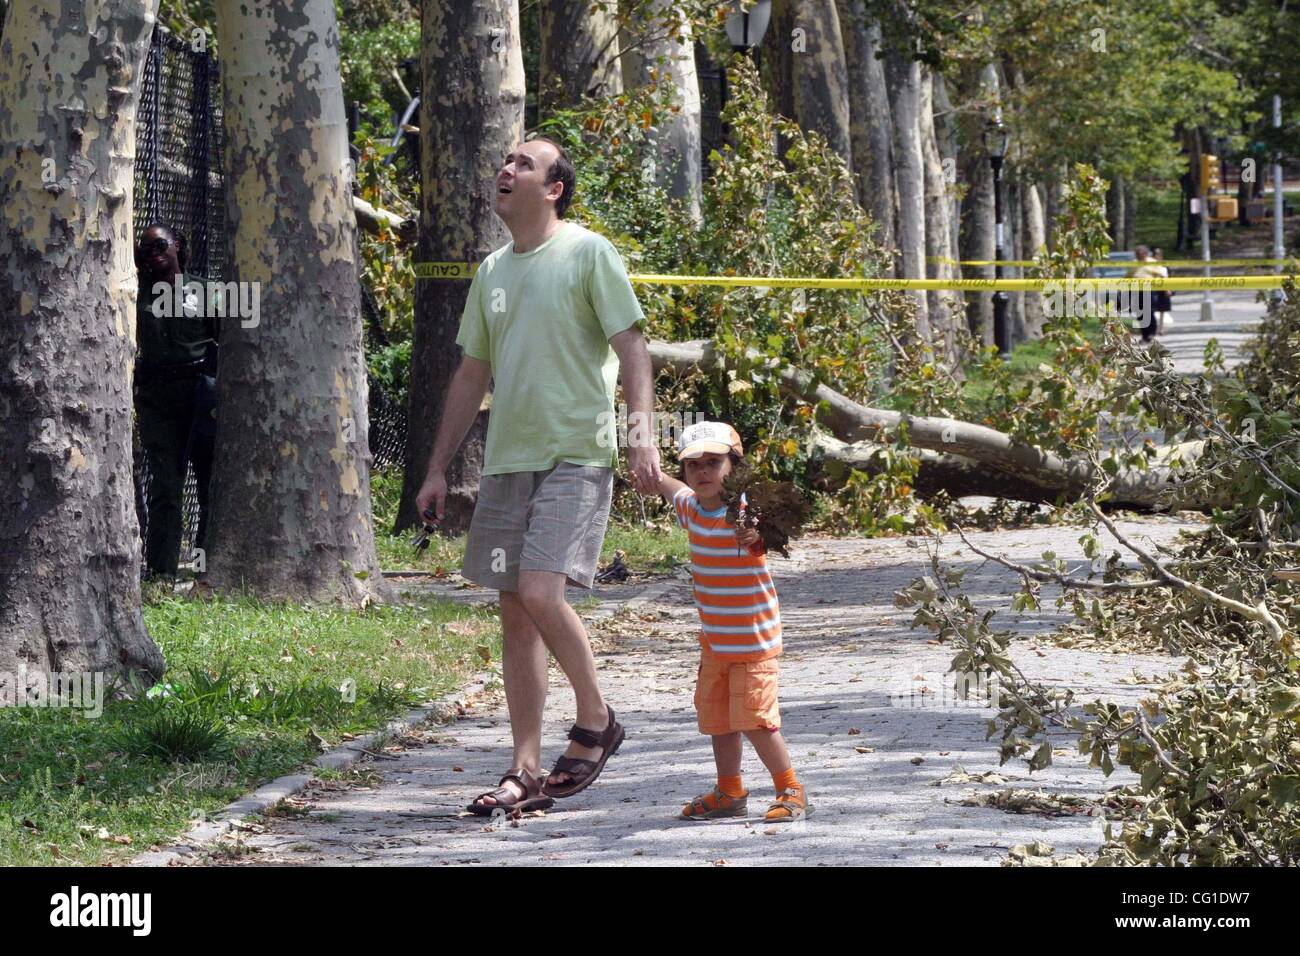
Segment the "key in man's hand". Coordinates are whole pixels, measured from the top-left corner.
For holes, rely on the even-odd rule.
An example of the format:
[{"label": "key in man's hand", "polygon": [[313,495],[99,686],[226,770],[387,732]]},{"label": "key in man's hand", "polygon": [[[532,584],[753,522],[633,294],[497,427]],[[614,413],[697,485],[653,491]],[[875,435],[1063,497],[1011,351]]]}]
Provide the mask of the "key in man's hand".
[{"label": "key in man's hand", "polygon": [[[424,522],[422,531],[413,541],[413,546],[418,550],[424,550],[428,548],[431,536],[436,532],[437,519],[435,514],[432,509],[426,509],[423,513]],[[433,524],[429,524],[432,520]]]}]

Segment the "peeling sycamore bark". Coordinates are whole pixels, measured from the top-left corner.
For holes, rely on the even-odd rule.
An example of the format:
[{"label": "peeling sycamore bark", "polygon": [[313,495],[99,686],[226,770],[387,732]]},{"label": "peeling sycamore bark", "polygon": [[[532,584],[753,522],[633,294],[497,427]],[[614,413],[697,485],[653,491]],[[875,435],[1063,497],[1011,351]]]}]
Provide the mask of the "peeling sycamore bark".
[{"label": "peeling sycamore bark", "polygon": [[[523,136],[524,76],[516,0],[492,2],[455,1],[424,4],[422,28],[422,200],[418,259],[436,262],[479,262],[510,239],[506,228],[492,210],[497,168]],[[407,461],[398,531],[418,522],[414,500],[425,475],[448,386],[461,357],[455,341],[469,283],[428,281],[417,283],[412,356]],[[443,528],[455,534],[468,528],[476,498],[486,430],[486,415],[482,412],[447,472],[448,492]]]},{"label": "peeling sycamore bark", "polygon": [[795,35],[792,53],[795,117],[805,132],[815,131],[824,136],[830,148],[852,168],[852,153],[850,127],[849,84],[839,18],[834,0],[797,0],[794,4],[794,28],[804,33]]},{"label": "peeling sycamore bark", "polygon": [[130,197],[134,164],[134,120],[143,65],[154,23],[156,0],[94,0],[77,4],[48,0],[27,0],[9,9],[0,50],[0,671],[91,671],[161,675],[163,656],[147,634],[140,610],[140,543],[134,510],[131,432],[136,289]]},{"label": "peeling sycamore bark", "polygon": [[[770,106],[774,113],[793,119],[798,115],[795,107],[793,50],[795,23],[795,0],[772,0],[769,28],[763,39],[761,47],[761,65],[767,86]],[[785,137],[778,135],[778,155],[783,158],[790,144]]]},{"label": "peeling sycamore bark", "polygon": [[[1032,182],[1025,181],[1021,211],[1023,221],[1022,232],[1024,239],[1023,255],[1027,260],[1036,256],[1045,244],[1045,224],[1043,204],[1039,192],[1039,186]],[[1044,305],[1041,293],[1028,292],[1024,294],[1024,305],[1026,331],[1030,338],[1040,338],[1045,318]]]},{"label": "peeling sycamore bark", "polygon": [[[584,96],[615,96],[623,91],[619,55],[618,22],[611,9],[590,3],[571,0],[541,0],[540,96],[542,118],[549,118],[555,110],[575,106]],[[488,3],[468,4],[454,2],[426,4],[424,8],[426,22],[431,13],[440,16],[440,11],[429,11],[429,5],[453,9],[468,7],[486,7],[480,11],[465,11],[477,19],[491,15],[494,10],[509,6],[514,8],[514,20],[518,21],[518,2],[508,4],[497,1]],[[514,42],[518,44],[516,29]]]},{"label": "peeling sycamore bark", "polygon": [[[951,258],[948,185],[945,178],[937,138],[934,114],[934,86],[936,75],[928,68],[924,68],[918,119],[923,161],[925,218],[926,274],[928,278],[952,278],[954,266],[941,260]],[[937,356],[951,368],[959,364],[957,331],[954,327],[953,308],[954,293],[944,290],[927,291],[927,307],[932,337],[931,342]]]},{"label": "peeling sycamore bark", "polygon": [[647,35],[635,80],[641,84],[650,83],[652,70],[660,82],[670,83],[674,91],[673,100],[679,111],[665,117],[658,131],[653,134],[658,158],[657,181],[673,197],[683,201],[693,221],[699,221],[702,182],[701,161],[701,102],[690,23],[683,18],[679,39],[674,39],[664,24],[670,22],[673,0],[651,0],[644,29]]},{"label": "peeling sycamore bark", "polygon": [[213,510],[206,558],[208,584],[219,590],[242,589],[268,600],[333,600],[359,604],[383,596],[371,517],[366,373],[363,359],[356,237],[334,8],[332,0],[304,0],[292,5],[272,0],[220,0],[217,5],[219,39],[222,48],[229,258],[234,281],[258,284],[260,313],[222,321],[218,430],[211,497]]},{"label": "peeling sycamore bark", "polygon": [[[995,255],[995,238],[993,177],[983,138],[987,109],[963,111],[958,120],[963,141],[967,146],[959,158],[959,177],[968,187],[961,206],[960,259],[990,261]],[[962,100],[989,105],[999,101],[1000,91],[997,71],[990,63],[979,69],[968,68],[962,78]],[[992,309],[992,294],[987,291],[967,294],[967,323],[972,333],[986,346],[993,344]],[[965,277],[993,279],[995,268],[978,266],[965,269]]]},{"label": "peeling sycamore bark", "polygon": [[[899,207],[896,237],[900,252],[902,276],[913,277],[926,275],[926,224],[924,159],[921,134],[922,82],[922,67],[919,61],[891,46],[886,57],[886,69],[892,95],[891,105],[894,124],[895,176]],[[927,294],[918,290],[911,293],[916,301],[916,341],[928,343],[932,340]]]}]

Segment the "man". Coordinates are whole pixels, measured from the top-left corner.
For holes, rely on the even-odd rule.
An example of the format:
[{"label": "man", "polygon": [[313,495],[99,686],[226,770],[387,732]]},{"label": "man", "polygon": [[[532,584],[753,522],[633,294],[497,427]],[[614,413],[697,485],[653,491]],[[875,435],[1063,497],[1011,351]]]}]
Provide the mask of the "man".
[{"label": "man", "polygon": [[[206,316],[206,295],[188,284],[203,281],[185,272],[186,257],[185,241],[166,225],[154,223],[145,229],[135,253],[141,283],[137,308],[136,411],[141,444],[148,457],[150,479],[147,503],[146,567],[149,574],[175,579],[183,530],[183,495],[188,463],[193,463],[198,486],[199,522],[193,545],[201,549],[205,537],[215,426],[216,319]],[[174,293],[178,277],[183,293],[178,303]],[[158,283],[166,284],[166,291],[154,292]]]},{"label": "man", "polygon": [[[465,352],[450,385],[424,483],[416,499],[420,512],[441,521],[447,492],[445,471],[477,413],[491,377],[494,387],[481,482],[463,565],[464,577],[499,591],[504,644],[503,673],[514,744],[514,761],[498,787],[469,804],[469,811],[488,816],[497,808],[542,809],[589,786],[624,737],[598,686],[593,656],[580,618],[565,600],[566,581],[585,588],[592,584],[608,519],[617,449],[609,439],[616,377],[621,369],[629,422],[629,466],[637,492],[652,493],[663,475],[649,422],[654,403],[652,366],[642,333],[644,317],[617,252],[607,240],[563,218],[573,197],[575,171],[564,149],[545,137],[518,144],[497,175],[494,208],[514,240],[487,257],[473,277],[456,342]],[[575,692],[577,714],[568,749],[542,783],[541,724],[547,690],[547,651],[553,654]]]}]

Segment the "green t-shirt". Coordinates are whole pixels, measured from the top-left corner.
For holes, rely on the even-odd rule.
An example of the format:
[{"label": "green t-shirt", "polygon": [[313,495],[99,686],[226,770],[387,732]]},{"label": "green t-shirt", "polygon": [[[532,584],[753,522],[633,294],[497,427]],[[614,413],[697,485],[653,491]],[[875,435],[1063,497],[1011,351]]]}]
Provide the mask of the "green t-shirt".
[{"label": "green t-shirt", "polygon": [[645,319],[617,250],[608,240],[571,221],[561,226],[552,237],[529,253],[515,254],[513,242],[489,255],[474,274],[456,341],[467,355],[490,363],[494,385],[482,474],[545,470],[561,462],[612,467],[618,462],[611,424],[619,361],[607,340]]}]

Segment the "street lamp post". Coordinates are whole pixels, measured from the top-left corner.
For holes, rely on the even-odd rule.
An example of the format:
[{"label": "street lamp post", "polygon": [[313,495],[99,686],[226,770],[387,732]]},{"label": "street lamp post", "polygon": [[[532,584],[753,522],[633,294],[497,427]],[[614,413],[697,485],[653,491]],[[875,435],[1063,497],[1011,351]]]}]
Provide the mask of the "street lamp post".
[{"label": "street lamp post", "polygon": [[[986,125],[984,139],[992,170],[995,208],[995,279],[1003,279],[1004,241],[1004,229],[1002,195],[1002,171],[1009,138],[1009,133],[998,111]],[[1006,292],[1000,289],[995,291],[992,298],[994,310],[993,323],[994,343],[1000,355],[1005,358],[1011,350],[1008,310],[1009,299]]]},{"label": "street lamp post", "polygon": [[747,53],[760,44],[769,24],[771,12],[771,0],[756,0],[747,7],[739,0],[733,0],[725,25],[726,33],[735,51]]},{"label": "street lamp post", "polygon": [[[747,6],[739,0],[733,0],[724,26],[734,51],[748,55],[761,43],[769,25],[771,12],[771,0],[757,0]],[[725,141],[725,128],[722,124],[721,115],[726,106],[727,94],[726,63],[721,63],[719,67],[720,92],[719,123]]]},{"label": "street lamp post", "polygon": [[[1283,235],[1283,220],[1284,206],[1282,153],[1279,145],[1275,152],[1273,170],[1274,187],[1273,204],[1273,225],[1274,255],[1279,261],[1285,257],[1285,245]],[[1280,95],[1273,95],[1273,127],[1279,131],[1282,126],[1282,111]],[[1280,301],[1285,298],[1283,291],[1279,289],[1274,292],[1275,300]],[[1283,266],[1280,261],[1274,270],[1280,274],[1283,270]]]}]

